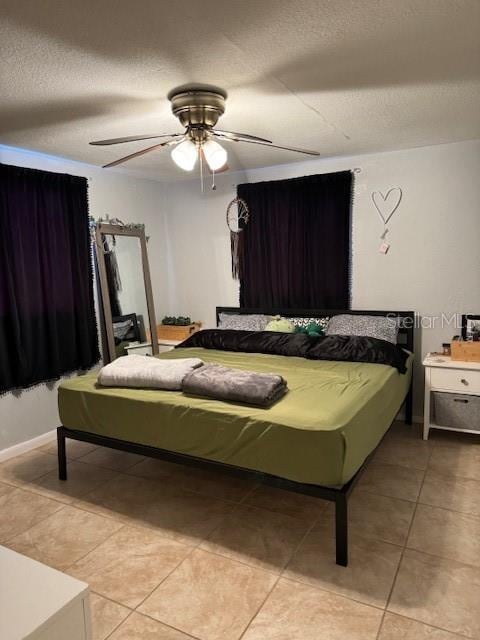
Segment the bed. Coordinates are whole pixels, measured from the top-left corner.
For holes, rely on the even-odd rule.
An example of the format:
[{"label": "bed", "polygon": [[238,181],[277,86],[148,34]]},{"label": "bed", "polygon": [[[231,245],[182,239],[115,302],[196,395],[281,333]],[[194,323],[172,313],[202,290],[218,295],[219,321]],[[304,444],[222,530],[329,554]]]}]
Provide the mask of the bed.
[{"label": "bed", "polygon": [[[266,483],[334,501],[336,506],[337,563],[346,566],[348,559],[347,528],[347,498],[368,458],[379,444],[403,404],[407,423],[412,419],[412,355],[407,358],[406,373],[401,374],[391,365],[360,362],[340,362],[261,353],[244,353],[196,347],[177,349],[159,356],[165,358],[198,357],[205,361],[254,371],[280,373],[288,380],[289,393],[269,410],[202,398],[189,397],[179,392],[97,387],[95,375],[85,375],[63,382],[59,389],[59,408],[62,425],[58,430],[59,477],[66,480],[65,438],[72,438],[177,462],[211,467],[246,476],[254,476]],[[284,316],[322,318],[343,313],[377,315],[393,314],[400,319],[399,341],[406,350],[413,352],[414,312],[268,310],[269,314],[280,313]],[[217,308],[217,324],[220,313],[251,314],[259,310],[228,308]]]}]

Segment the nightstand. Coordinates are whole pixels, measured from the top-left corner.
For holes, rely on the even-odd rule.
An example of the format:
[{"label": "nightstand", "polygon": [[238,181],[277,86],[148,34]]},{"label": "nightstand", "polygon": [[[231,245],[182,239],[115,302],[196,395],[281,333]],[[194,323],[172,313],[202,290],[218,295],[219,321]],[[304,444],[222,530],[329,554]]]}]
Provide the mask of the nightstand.
[{"label": "nightstand", "polygon": [[439,356],[428,354],[423,362],[425,369],[425,394],[423,439],[427,441],[430,428],[452,431],[480,434],[480,363],[451,360],[448,356]]}]

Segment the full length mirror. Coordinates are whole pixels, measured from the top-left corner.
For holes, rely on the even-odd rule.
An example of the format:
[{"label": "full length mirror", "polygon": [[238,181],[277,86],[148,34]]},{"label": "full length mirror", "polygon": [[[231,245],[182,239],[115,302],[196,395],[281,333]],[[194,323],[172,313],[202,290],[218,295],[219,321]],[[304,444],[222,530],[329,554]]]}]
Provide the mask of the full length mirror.
[{"label": "full length mirror", "polygon": [[155,316],[144,229],[138,226],[133,227],[99,223],[96,228],[97,254],[104,323],[104,362],[110,361],[120,356],[128,354],[130,345],[147,344],[151,353],[158,353],[158,347]]}]

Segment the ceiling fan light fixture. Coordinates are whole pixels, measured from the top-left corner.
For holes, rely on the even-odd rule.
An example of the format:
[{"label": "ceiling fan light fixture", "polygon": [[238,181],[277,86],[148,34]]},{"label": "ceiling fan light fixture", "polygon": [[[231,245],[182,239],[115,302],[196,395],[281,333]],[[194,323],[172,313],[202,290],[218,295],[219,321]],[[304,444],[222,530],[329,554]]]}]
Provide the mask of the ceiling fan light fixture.
[{"label": "ceiling fan light fixture", "polygon": [[171,153],[171,157],[177,166],[186,171],[192,171],[196,163],[198,152],[196,145],[190,140],[186,140],[175,146]]},{"label": "ceiling fan light fixture", "polygon": [[213,140],[209,139],[202,146],[202,150],[204,154],[207,163],[209,167],[212,171],[217,171],[222,168],[226,164],[227,160],[227,152],[220,144]]}]

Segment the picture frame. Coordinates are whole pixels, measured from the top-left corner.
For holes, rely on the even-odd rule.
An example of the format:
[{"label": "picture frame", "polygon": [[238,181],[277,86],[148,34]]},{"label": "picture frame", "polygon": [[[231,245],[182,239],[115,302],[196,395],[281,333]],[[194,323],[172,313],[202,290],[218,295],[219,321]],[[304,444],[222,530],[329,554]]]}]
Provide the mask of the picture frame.
[{"label": "picture frame", "polygon": [[480,315],[468,314],[462,314],[462,340],[473,340],[475,335],[478,335],[480,338]]}]

